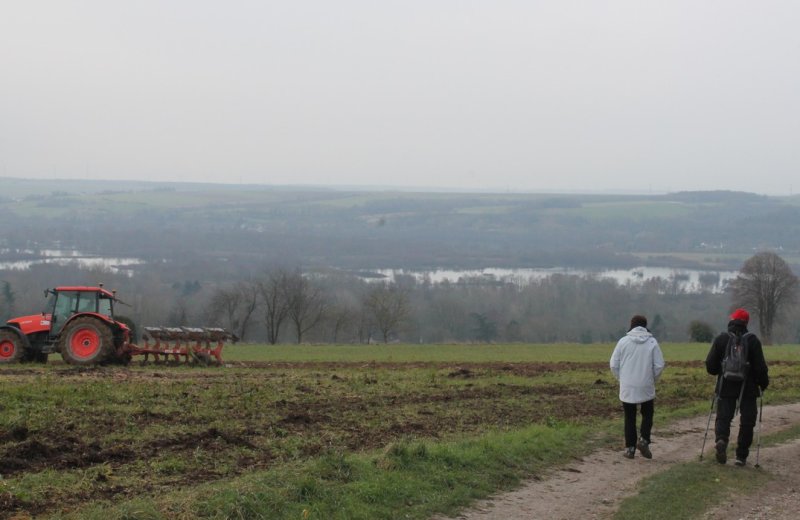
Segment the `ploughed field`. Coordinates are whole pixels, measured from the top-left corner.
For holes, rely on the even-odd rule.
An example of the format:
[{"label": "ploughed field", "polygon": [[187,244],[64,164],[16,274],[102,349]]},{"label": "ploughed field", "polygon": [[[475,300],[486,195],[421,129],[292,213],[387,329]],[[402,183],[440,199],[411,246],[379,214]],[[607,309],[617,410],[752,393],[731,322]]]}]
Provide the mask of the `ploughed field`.
[{"label": "ploughed field", "polygon": [[[407,439],[453,441],[493,431],[567,422],[586,425],[621,418],[616,384],[607,367],[610,344],[568,361],[529,361],[529,354],[491,361],[466,354],[468,361],[444,360],[433,361],[390,354],[383,359],[336,361],[336,346],[325,351],[330,360],[232,361],[222,368],[191,368],[178,365],[80,368],[60,364],[0,366],[0,519],[22,514],[39,515],[71,513],[97,503],[119,503],[134,498],[157,497],[211,482],[230,480],[249,473],[268,471],[332,453],[370,452]],[[700,345],[673,354],[665,347],[668,366],[658,390],[657,415],[707,404],[714,387],[700,360],[707,347]],[[771,362],[774,392],[788,399],[800,395],[800,361],[792,354]]]}]

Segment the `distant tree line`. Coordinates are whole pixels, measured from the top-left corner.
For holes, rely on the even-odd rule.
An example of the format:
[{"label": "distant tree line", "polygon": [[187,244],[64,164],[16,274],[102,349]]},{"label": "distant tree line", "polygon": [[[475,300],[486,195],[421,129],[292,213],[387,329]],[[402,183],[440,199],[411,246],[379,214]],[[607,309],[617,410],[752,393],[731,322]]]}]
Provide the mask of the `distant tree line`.
[{"label": "distant tree line", "polygon": [[370,281],[339,273],[304,272],[298,267],[266,267],[230,281],[164,280],[157,271],[147,270],[128,276],[102,269],[81,269],[77,266],[35,265],[29,270],[0,272],[0,313],[3,318],[43,310],[42,289],[59,285],[94,285],[102,281],[126,303],[116,310],[141,326],[221,326],[237,334],[244,341],[274,343],[462,342],[467,343],[515,342],[553,343],[558,342],[613,342],[624,334],[631,314],[647,314],[652,332],[662,341],[704,341],[725,328],[732,305],[748,307],[766,342],[800,342],[800,327],[796,320],[782,318],[796,316],[796,277],[776,253],[759,253],[744,264],[740,274],[726,293],[686,292],[673,280],[658,278],[623,284],[596,276],[555,274],[543,279],[502,280],[483,277],[440,283],[401,276],[392,281]]}]

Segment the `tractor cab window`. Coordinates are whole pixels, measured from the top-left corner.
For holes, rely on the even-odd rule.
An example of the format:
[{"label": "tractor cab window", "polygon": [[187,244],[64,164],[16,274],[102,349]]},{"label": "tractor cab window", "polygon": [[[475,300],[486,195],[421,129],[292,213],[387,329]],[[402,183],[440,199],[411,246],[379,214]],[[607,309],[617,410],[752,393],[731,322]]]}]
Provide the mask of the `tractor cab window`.
[{"label": "tractor cab window", "polygon": [[77,312],[97,312],[97,294],[93,292],[81,292],[77,294],[79,295],[77,308]]},{"label": "tractor cab window", "polygon": [[51,330],[55,331],[61,328],[71,315],[75,312],[79,299],[79,293],[75,291],[62,291],[54,294],[55,299],[51,321]]},{"label": "tractor cab window", "polygon": [[48,294],[49,294],[47,303],[44,310],[43,309],[42,314],[53,313],[54,308],[56,303],[57,295],[55,292],[48,290]]},{"label": "tractor cab window", "polygon": [[112,306],[112,300],[104,295],[100,295],[98,302],[98,308],[97,312],[104,315],[109,317],[113,317]]}]

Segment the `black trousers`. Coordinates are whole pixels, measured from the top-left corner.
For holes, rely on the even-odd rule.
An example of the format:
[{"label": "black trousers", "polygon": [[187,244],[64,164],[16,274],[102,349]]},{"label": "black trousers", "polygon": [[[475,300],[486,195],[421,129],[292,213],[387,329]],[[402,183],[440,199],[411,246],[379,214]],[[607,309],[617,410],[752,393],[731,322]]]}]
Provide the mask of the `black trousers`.
[{"label": "black trousers", "polygon": [[[649,443],[651,439],[651,432],[653,423],[654,407],[654,400],[651,400],[638,404],[622,402],[625,418],[624,427],[626,447],[632,447],[636,446],[638,437],[641,437]],[[637,408],[641,410],[642,419],[639,434],[637,436],[637,426],[636,422],[637,416]]]},{"label": "black trousers", "polygon": [[[753,434],[757,416],[757,402],[756,397],[743,397],[740,403],[740,421],[736,451],[736,458],[744,460],[747,458],[753,439]],[[735,412],[737,397],[719,397],[717,403],[717,413],[715,423],[715,436],[717,441],[724,440],[726,444],[729,442],[731,425]]]}]

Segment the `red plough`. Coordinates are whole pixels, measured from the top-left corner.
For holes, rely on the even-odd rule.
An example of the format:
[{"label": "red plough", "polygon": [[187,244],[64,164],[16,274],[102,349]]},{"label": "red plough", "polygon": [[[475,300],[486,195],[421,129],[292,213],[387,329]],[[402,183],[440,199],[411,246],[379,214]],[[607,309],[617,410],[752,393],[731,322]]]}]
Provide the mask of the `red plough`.
[{"label": "red plough", "polygon": [[145,331],[143,338],[144,342],[142,346],[129,344],[128,348],[130,355],[144,355],[144,362],[148,361],[150,355],[152,354],[156,363],[169,360],[171,356],[177,362],[183,361],[188,364],[199,364],[208,365],[213,362],[221,366],[223,362],[221,354],[226,339],[235,342],[239,339],[233,334],[221,328],[165,327],[144,327]]}]

